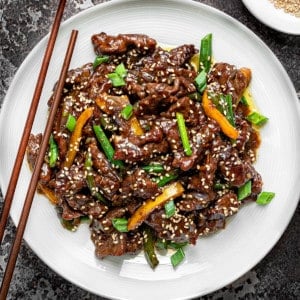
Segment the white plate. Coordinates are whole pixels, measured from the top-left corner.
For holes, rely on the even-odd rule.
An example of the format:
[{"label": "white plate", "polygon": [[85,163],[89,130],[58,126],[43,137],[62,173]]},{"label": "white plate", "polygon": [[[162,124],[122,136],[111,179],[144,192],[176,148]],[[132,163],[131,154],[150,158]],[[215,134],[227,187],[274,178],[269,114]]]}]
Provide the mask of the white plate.
[{"label": "white plate", "polygon": [[[184,43],[193,43],[198,45],[200,38],[209,32],[213,33],[214,56],[217,60],[250,67],[253,71],[252,92],[260,111],[271,119],[262,131],[262,142],[256,167],[265,181],[264,190],[276,192],[276,198],[266,207],[261,207],[253,203],[244,207],[229,223],[225,230],[206,238],[199,239],[197,246],[187,248],[185,262],[174,270],[170,264],[168,257],[162,257],[160,266],[154,272],[149,268],[142,253],[136,256],[98,260],[94,255],[94,249],[87,226],[82,226],[76,234],[62,229],[54,209],[44,197],[36,196],[25,233],[26,242],[48,266],[70,281],[96,294],[119,299],[184,299],[206,294],[227,285],[245,273],[261,260],[280,238],[291,218],[298,202],[300,185],[300,155],[300,120],[299,107],[295,91],[285,71],[277,59],[258,37],[238,22],[216,9],[190,1],[154,0],[145,1],[135,0],[122,0],[99,5],[83,12],[65,22],[60,31],[50,69],[33,129],[34,133],[41,132],[46,120],[47,110],[46,103],[59,73],[70,32],[74,27],[80,31],[71,67],[76,67],[94,59],[93,49],[90,40],[91,34],[104,31],[110,34],[127,33],[143,33],[155,38],[162,44],[177,45]],[[7,188],[8,180],[17,150],[18,142],[32,95],[46,42],[44,38],[33,50],[20,67],[6,96],[0,118],[0,181],[4,194]],[[24,164],[11,213],[13,220],[17,223],[30,175],[27,163]]]},{"label": "white plate", "polygon": [[245,5],[250,12],[259,20],[266,25],[276,30],[289,34],[300,35],[300,17],[297,17],[291,14],[285,13],[283,9],[277,9],[270,0],[242,0]]}]

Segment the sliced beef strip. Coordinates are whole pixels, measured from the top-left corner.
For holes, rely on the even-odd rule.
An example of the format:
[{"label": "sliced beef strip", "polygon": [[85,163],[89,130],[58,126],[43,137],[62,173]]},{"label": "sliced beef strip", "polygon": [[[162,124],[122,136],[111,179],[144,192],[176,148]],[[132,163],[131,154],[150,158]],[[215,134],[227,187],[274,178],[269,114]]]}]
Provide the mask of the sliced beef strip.
[{"label": "sliced beef strip", "polygon": [[116,36],[107,35],[106,33],[102,32],[92,36],[92,42],[94,46],[95,51],[98,55],[105,54],[119,54],[126,53],[131,48],[135,48],[142,52],[146,52],[153,51],[156,46],[156,41],[146,35],[140,34],[120,34]]}]

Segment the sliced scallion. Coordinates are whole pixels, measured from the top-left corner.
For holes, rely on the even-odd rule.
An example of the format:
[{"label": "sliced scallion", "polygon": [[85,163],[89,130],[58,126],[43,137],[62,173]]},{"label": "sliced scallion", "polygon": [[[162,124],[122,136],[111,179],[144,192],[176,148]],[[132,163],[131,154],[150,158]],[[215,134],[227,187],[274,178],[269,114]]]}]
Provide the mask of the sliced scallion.
[{"label": "sliced scallion", "polygon": [[241,103],[246,106],[249,106],[249,104],[245,96],[242,96],[240,100]]},{"label": "sliced scallion", "polygon": [[253,112],[251,113],[247,116],[247,120],[251,122],[253,124],[257,126],[261,126],[265,124],[268,120],[268,118],[262,115],[257,112]]},{"label": "sliced scallion", "polygon": [[250,180],[245,183],[245,184],[238,188],[238,191],[237,196],[239,201],[240,201],[246,198],[247,197],[251,194],[252,184],[251,180]]},{"label": "sliced scallion", "polygon": [[192,154],[192,152],[190,144],[188,137],[187,128],[186,130],[185,120],[183,114],[179,112],[177,112],[176,115],[178,128],[182,143],[184,151],[187,156],[191,156]]},{"label": "sliced scallion", "polygon": [[125,120],[129,120],[133,113],[133,106],[130,104],[126,105],[121,111],[121,115]]},{"label": "sliced scallion", "polygon": [[146,171],[146,172],[153,173],[151,172],[155,173],[159,173],[164,171],[164,167],[160,164],[156,164],[152,163],[154,164],[150,164],[142,167],[142,169]]},{"label": "sliced scallion", "polygon": [[113,227],[120,232],[128,232],[127,223],[128,225],[128,220],[125,218],[113,218],[112,221]]},{"label": "sliced scallion", "polygon": [[113,158],[115,152],[112,145],[111,144],[105,133],[100,125],[93,125],[93,129],[98,141],[100,144],[106,156],[111,163],[121,168],[125,167],[124,166],[123,162],[120,160],[116,160]]},{"label": "sliced scallion", "polygon": [[68,117],[66,123],[66,128],[71,132],[73,132],[75,128],[76,124],[76,119],[73,115],[69,114],[68,113]]},{"label": "sliced scallion", "polygon": [[203,93],[203,92],[205,89],[207,85],[207,72],[206,74],[205,70],[202,70],[197,76],[195,79],[195,84],[197,89],[199,93]]},{"label": "sliced scallion", "polygon": [[275,193],[273,192],[269,192],[263,191],[265,192],[261,192],[258,196],[257,200],[256,201],[257,204],[261,205],[265,205],[271,202],[271,200],[275,197]]},{"label": "sliced scallion", "polygon": [[51,134],[49,141],[49,164],[50,168],[56,167],[55,166],[59,156],[59,153],[58,146],[55,140],[54,139],[53,135]]},{"label": "sliced scallion", "polygon": [[211,67],[212,59],[212,34],[210,33],[201,39],[200,51],[200,55],[199,62],[200,63],[199,70],[203,70],[207,73],[208,73]]},{"label": "sliced scallion", "polygon": [[123,63],[121,63],[116,67],[115,72],[116,73],[121,77],[123,78],[127,76],[127,71]]},{"label": "sliced scallion", "polygon": [[165,186],[165,185],[178,177],[178,175],[176,174],[165,174],[167,175],[160,177],[162,178],[158,178],[157,183],[158,186],[161,187]]},{"label": "sliced scallion", "polygon": [[97,56],[94,61],[93,66],[94,69],[101,64],[105,62],[108,62],[109,60],[109,56],[105,55],[101,56]]},{"label": "sliced scallion", "polygon": [[107,75],[108,77],[111,81],[113,86],[116,87],[124,86],[126,84],[124,79],[117,74],[118,73],[110,73]]},{"label": "sliced scallion", "polygon": [[110,73],[107,75],[108,77],[111,81],[113,86],[116,87],[124,86],[126,83],[124,79],[127,75],[127,71],[123,63],[121,63],[116,67],[115,72],[111,73]]},{"label": "sliced scallion", "polygon": [[182,248],[179,248],[171,257],[171,262],[173,266],[174,267],[178,266],[184,259],[185,258],[185,254]]},{"label": "sliced scallion", "polygon": [[168,201],[164,206],[165,212],[166,217],[169,218],[175,214],[176,208],[173,200]]}]

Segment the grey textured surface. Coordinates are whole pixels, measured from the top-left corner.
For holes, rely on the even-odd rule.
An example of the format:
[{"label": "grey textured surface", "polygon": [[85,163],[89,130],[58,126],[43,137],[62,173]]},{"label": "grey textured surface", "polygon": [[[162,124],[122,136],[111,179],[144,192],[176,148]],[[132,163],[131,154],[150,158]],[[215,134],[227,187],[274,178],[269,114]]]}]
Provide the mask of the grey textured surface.
[{"label": "grey textured surface", "polygon": [[[265,258],[256,266],[242,277],[232,284],[200,299],[300,299],[300,240],[299,236],[300,220],[300,208],[299,206],[287,229],[277,244]],[[55,11],[57,1],[47,0],[42,1],[34,0],[0,0],[0,98],[0,108],[7,90],[17,69],[30,51],[43,36],[48,33]],[[24,242],[18,259],[8,299],[103,299],[87,292],[75,286],[59,276],[50,269],[32,252]],[[249,13],[240,0],[225,1],[221,0],[202,0],[201,2],[217,8],[229,14],[244,24],[262,38],[279,59],[287,71],[299,96],[300,94],[300,36],[293,36],[277,32],[265,26],[258,21]],[[10,220],[0,252],[0,277],[2,278],[10,247],[15,228]],[[74,0],[68,2],[65,12],[64,20],[82,10],[105,1],[97,0]],[[4,200],[0,190],[0,209]]]}]

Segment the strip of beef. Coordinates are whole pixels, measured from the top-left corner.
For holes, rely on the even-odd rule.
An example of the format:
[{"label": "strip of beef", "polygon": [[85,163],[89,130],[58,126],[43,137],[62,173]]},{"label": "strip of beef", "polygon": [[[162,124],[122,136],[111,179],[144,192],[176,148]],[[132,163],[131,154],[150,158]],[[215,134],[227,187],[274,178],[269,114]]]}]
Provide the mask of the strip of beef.
[{"label": "strip of beef", "polygon": [[188,242],[195,245],[198,235],[196,225],[194,221],[194,214],[188,214],[186,215],[178,213],[169,218],[166,218],[164,209],[160,209],[153,212],[148,218],[145,222],[155,230],[158,237],[162,239],[169,240],[179,243]]},{"label": "strip of beef", "polygon": [[156,46],[156,41],[146,35],[140,34],[120,34],[116,36],[107,35],[106,33],[102,32],[100,34],[96,34],[92,36],[92,42],[94,46],[95,51],[98,55],[105,54],[121,54],[126,52],[132,48],[135,48],[143,52],[153,51]]},{"label": "strip of beef", "polygon": [[237,69],[236,67],[227,63],[216,63],[213,67],[208,76],[209,91],[218,94],[222,93],[223,94],[232,94],[233,106],[236,107],[243,93],[248,86],[250,82],[251,78],[251,70],[246,68]]}]

